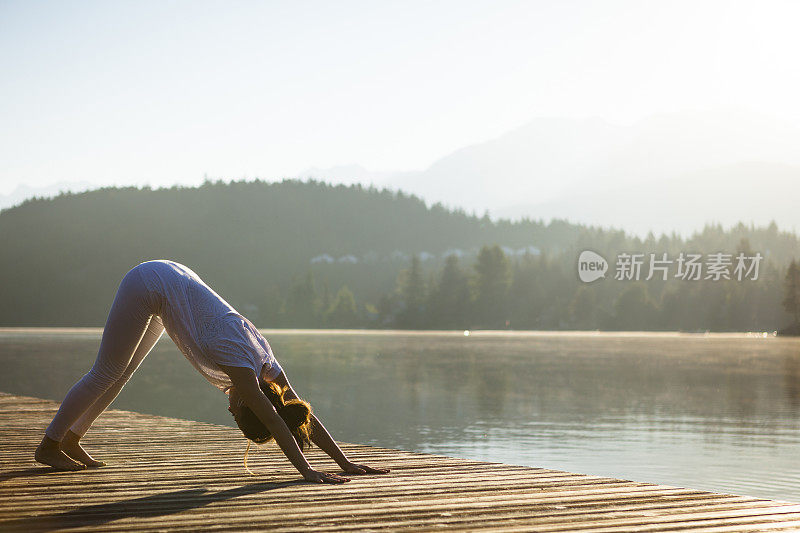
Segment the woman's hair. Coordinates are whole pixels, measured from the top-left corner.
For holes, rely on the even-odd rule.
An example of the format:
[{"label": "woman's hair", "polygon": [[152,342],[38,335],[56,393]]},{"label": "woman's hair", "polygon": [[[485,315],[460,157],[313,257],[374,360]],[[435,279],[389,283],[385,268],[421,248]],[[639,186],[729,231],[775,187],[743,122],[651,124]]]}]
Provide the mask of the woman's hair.
[{"label": "woman's hair", "polygon": [[[301,450],[311,445],[311,406],[306,401],[299,399],[284,400],[284,393],[288,389],[269,382],[262,381],[260,387],[262,391],[270,401],[286,424]],[[258,444],[266,442],[273,438],[269,430],[248,406],[243,404],[238,414],[234,414],[234,418],[239,428],[246,438]]]}]

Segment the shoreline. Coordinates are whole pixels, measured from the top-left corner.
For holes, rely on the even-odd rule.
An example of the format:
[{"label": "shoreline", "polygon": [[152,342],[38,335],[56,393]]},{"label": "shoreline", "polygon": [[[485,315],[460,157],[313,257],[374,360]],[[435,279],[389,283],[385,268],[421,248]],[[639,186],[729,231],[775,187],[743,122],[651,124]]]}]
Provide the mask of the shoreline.
[{"label": "shoreline", "polygon": [[[262,334],[277,335],[321,335],[383,336],[482,337],[594,337],[617,338],[652,337],[667,338],[784,338],[795,338],[799,336],[775,331],[767,332],[708,332],[656,331],[611,331],[589,330],[415,330],[393,329],[338,329],[258,328]],[[0,326],[0,334],[60,334],[93,335],[102,334],[103,327],[12,326]]]}]

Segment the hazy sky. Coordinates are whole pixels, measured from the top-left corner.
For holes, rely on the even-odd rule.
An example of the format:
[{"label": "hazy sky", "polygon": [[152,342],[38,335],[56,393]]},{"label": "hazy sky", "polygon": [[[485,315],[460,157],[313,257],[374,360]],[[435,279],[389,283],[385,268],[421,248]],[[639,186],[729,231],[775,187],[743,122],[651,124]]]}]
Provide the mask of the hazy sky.
[{"label": "hazy sky", "polygon": [[160,186],[175,183],[200,183],[206,173],[212,177],[273,179],[296,174],[308,168],[357,163],[373,170],[420,170],[456,148],[494,137],[537,116],[600,117],[623,124],[660,111],[740,106],[800,122],[800,73],[798,66],[800,2],[669,1],[427,2],[259,2],[147,1],[49,2],[0,0],[0,193],[10,192],[17,184],[44,185],[63,180]]}]

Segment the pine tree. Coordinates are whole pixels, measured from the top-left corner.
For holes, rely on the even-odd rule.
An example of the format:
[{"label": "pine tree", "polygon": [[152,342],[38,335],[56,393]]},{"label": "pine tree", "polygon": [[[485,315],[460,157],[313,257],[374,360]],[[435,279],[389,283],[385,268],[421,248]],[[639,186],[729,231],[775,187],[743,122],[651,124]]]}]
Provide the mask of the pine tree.
[{"label": "pine tree", "polygon": [[647,291],[646,286],[642,283],[635,283],[627,286],[619,295],[614,303],[615,321],[616,328],[623,330],[645,330],[649,328],[656,313],[656,308]]},{"label": "pine tree", "polygon": [[292,327],[314,327],[316,324],[316,294],[315,285],[312,272],[308,271],[305,277],[295,282],[290,289],[286,301],[286,316],[287,326]]},{"label": "pine tree", "polygon": [[800,331],[800,267],[794,259],[790,262],[785,279],[785,296],[782,303],[784,308],[793,318],[793,324],[792,329],[796,332]]},{"label": "pine tree", "polygon": [[411,264],[409,268],[401,272],[398,278],[398,289],[403,310],[398,314],[398,322],[400,326],[408,328],[419,328],[423,327],[425,297],[425,284],[420,260],[417,255],[412,255]]},{"label": "pine tree", "polygon": [[505,327],[508,310],[508,292],[511,282],[511,273],[509,261],[502,250],[497,244],[491,247],[483,246],[480,251],[475,266],[477,276],[475,280],[477,316],[481,326],[490,328]]},{"label": "pine tree", "polygon": [[346,328],[356,327],[358,324],[358,319],[357,308],[354,296],[347,286],[343,286],[338,291],[333,303],[328,311],[326,315],[326,322],[333,327]]},{"label": "pine tree", "polygon": [[451,255],[446,258],[438,283],[430,289],[428,309],[430,314],[430,322],[443,329],[468,329],[469,325],[467,315],[470,302],[469,288],[467,275],[463,272],[458,263],[458,256]]}]

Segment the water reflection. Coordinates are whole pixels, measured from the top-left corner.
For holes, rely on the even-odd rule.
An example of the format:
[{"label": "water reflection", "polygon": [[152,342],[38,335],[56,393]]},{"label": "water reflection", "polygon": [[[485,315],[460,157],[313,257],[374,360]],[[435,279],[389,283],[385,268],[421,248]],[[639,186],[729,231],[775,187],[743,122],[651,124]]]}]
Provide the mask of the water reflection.
[{"label": "water reflection", "polygon": [[[294,385],[312,404],[333,434],[340,440],[497,461],[800,501],[796,458],[800,438],[800,340],[727,336],[500,335],[338,334],[264,332]],[[89,369],[99,345],[99,333],[46,334],[0,333],[0,390],[61,400],[71,384]],[[165,335],[123,391],[114,406],[144,412],[233,425],[224,397],[195,372]]]},{"label": "water reflection", "polygon": [[784,377],[786,394],[789,404],[796,417],[800,404],[800,358],[797,353],[789,352],[784,357]]}]

